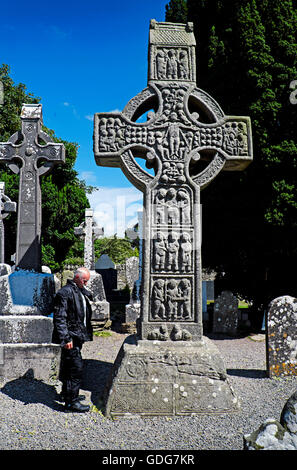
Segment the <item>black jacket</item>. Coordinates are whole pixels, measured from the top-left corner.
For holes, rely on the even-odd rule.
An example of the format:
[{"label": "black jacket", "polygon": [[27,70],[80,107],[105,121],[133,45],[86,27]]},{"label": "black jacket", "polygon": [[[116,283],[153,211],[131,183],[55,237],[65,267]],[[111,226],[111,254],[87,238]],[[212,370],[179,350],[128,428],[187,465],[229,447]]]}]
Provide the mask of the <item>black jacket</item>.
[{"label": "black jacket", "polygon": [[[92,313],[91,306],[88,299],[92,300],[92,295],[86,288],[80,289],[72,280],[68,280],[66,285],[61,288],[57,293],[54,300],[54,306],[53,323],[54,327],[53,332],[52,342],[63,346],[69,342],[74,338],[77,338],[80,342],[91,341],[93,338],[93,332],[91,322],[91,317]],[[83,294],[86,300],[86,327],[84,323],[84,315],[83,300],[81,296],[81,292]]]}]

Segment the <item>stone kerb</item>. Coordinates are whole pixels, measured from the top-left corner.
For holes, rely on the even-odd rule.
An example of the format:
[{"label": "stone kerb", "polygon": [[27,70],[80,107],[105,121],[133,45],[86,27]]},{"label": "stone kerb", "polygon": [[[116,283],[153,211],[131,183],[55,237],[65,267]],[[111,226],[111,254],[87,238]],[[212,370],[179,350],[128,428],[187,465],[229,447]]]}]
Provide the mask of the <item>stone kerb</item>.
[{"label": "stone kerb", "polygon": [[266,359],[267,373],[269,377],[276,377],[292,375],[297,376],[297,299],[290,296],[283,296],[275,299],[270,303],[268,313],[266,316]]}]

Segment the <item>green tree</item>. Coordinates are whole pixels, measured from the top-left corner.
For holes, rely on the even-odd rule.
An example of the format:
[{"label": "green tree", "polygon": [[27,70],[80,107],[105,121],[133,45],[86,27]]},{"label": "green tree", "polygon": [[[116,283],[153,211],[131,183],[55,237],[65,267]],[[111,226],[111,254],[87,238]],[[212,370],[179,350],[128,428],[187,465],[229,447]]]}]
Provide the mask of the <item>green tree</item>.
[{"label": "green tree", "polygon": [[[94,245],[95,259],[97,260],[102,254],[107,254],[115,264],[120,264],[124,263],[127,258],[134,256],[139,256],[139,252],[137,247],[135,245],[135,240],[134,242],[127,238],[118,238],[116,234],[112,237],[105,237],[98,239],[94,241]],[[68,264],[79,265],[83,265],[84,253],[84,242],[81,240],[77,240],[71,247],[68,252],[66,258],[65,262]]]},{"label": "green tree", "polygon": [[139,253],[137,247],[133,247],[133,243],[127,238],[118,238],[116,234],[112,237],[106,237],[96,240],[94,244],[95,254],[95,258],[97,259],[103,254],[107,254],[115,264],[120,264],[124,263],[127,258],[134,256],[139,256]]},{"label": "green tree", "polygon": [[[42,202],[42,262],[54,271],[61,268],[66,254],[76,239],[73,228],[81,223],[84,217],[84,209],[90,206],[86,194],[93,189],[86,186],[84,182],[79,180],[77,172],[73,169],[77,156],[78,144],[65,141],[56,137],[54,131],[44,127],[43,130],[50,135],[55,142],[61,142],[65,145],[66,155],[66,161],[64,165],[59,165],[48,175],[41,178]],[[5,142],[13,134],[21,128],[20,112],[23,103],[39,103],[40,99],[27,92],[26,86],[22,84],[15,85],[9,74],[10,70],[8,65],[3,64],[0,68],[0,78],[4,87],[4,103],[0,108],[0,141]],[[10,262],[11,255],[15,252],[16,230],[16,215],[10,215],[5,221],[5,230],[6,234],[5,241],[6,262]],[[18,201],[18,176],[14,174],[2,163],[0,174],[0,180],[5,182],[6,194],[14,201]]]},{"label": "green tree", "polygon": [[166,12],[166,22],[185,23],[187,20],[187,1],[185,0],[170,0],[169,4],[165,6]]},{"label": "green tree", "polygon": [[[297,77],[297,9],[295,0],[224,0],[188,0],[187,20],[193,22],[197,46],[197,85],[215,98],[227,115],[247,115],[251,117],[253,134],[254,161],[244,172],[236,173],[229,172],[221,173],[217,179],[202,192],[203,216],[203,235],[202,256],[203,264],[225,274],[225,278],[233,288],[259,305],[265,305],[271,298],[285,294],[296,294],[294,268],[297,261],[297,184],[296,177],[297,155],[297,137],[296,133],[297,109],[289,101],[289,83]],[[165,19],[169,21],[169,11]]]}]

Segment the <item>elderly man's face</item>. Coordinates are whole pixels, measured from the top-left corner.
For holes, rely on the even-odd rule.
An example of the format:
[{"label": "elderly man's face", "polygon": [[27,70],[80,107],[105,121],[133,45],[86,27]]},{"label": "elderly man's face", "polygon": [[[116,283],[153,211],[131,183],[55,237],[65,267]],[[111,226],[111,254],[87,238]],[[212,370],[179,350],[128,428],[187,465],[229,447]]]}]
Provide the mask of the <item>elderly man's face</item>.
[{"label": "elderly man's face", "polygon": [[79,288],[81,288],[85,286],[89,280],[90,278],[90,273],[88,272],[84,273],[83,272],[80,276],[78,275],[75,276],[74,281]]}]

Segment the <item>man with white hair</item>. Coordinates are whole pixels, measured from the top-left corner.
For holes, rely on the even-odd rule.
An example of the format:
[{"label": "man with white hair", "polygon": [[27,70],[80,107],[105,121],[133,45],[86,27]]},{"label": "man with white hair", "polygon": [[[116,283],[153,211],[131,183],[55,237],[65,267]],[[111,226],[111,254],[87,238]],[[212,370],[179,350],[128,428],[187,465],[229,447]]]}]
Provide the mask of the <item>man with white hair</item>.
[{"label": "man with white hair", "polygon": [[62,383],[62,395],[65,402],[65,409],[70,411],[83,412],[89,411],[89,406],[80,403],[80,399],[79,390],[81,385],[83,369],[83,362],[81,354],[81,349],[84,342],[93,340],[93,334],[91,322],[91,316],[92,312],[89,300],[92,300],[92,295],[85,287],[90,277],[90,273],[87,268],[81,267],[75,271],[73,279],[67,281],[67,284],[60,289],[55,296],[53,322],[54,326],[52,343],[61,344],[61,360],[60,373],[59,377]]}]

